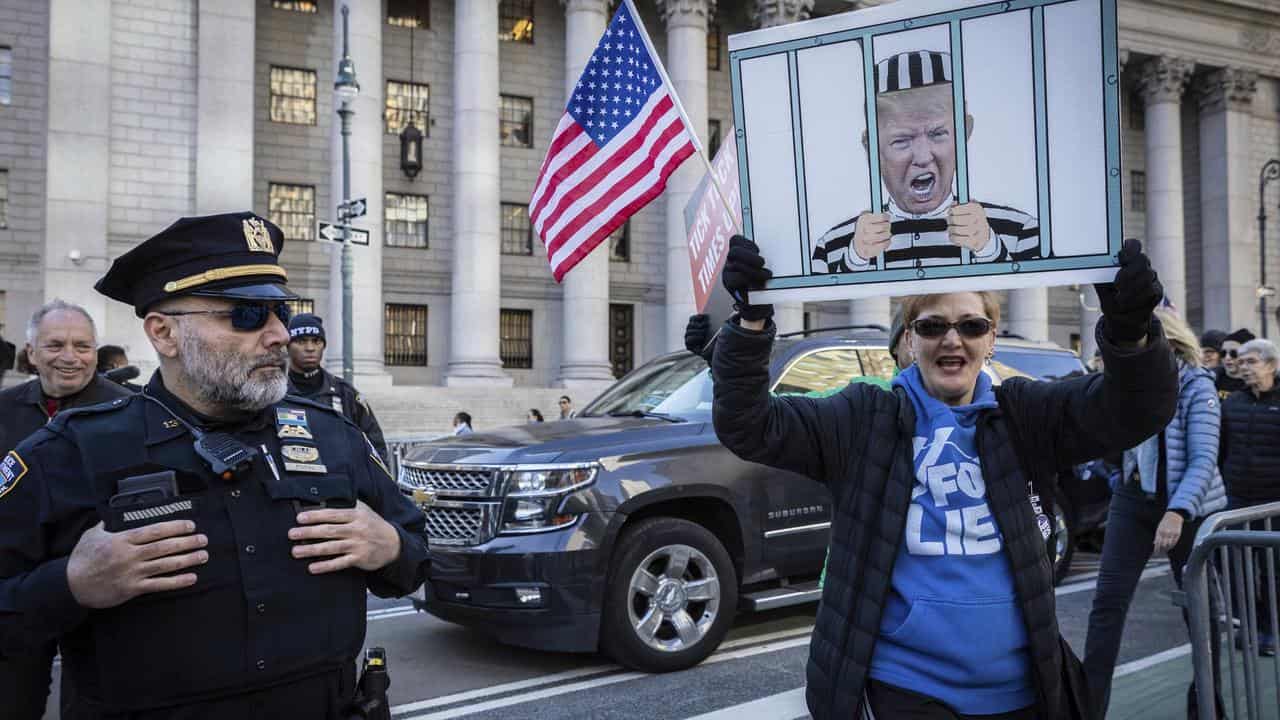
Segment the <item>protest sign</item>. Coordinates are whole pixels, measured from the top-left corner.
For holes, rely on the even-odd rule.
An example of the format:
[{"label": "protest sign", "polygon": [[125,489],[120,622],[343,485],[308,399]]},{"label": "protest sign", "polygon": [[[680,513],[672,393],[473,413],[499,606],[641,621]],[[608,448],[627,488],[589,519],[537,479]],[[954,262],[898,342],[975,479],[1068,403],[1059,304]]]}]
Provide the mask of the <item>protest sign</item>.
[{"label": "protest sign", "polygon": [[1027,287],[1111,280],[1122,240],[1116,0],[914,0],[731,36],[730,53],[744,230],[759,246],[775,276],[752,301],[822,300],[945,291]]},{"label": "protest sign", "polygon": [[[711,172],[703,178],[684,210],[695,301],[698,312],[704,312],[710,297],[716,286],[727,254],[730,237],[739,231],[742,221],[736,147],[726,142],[718,150],[711,164]],[[735,130],[731,127],[726,137],[733,137]]]}]

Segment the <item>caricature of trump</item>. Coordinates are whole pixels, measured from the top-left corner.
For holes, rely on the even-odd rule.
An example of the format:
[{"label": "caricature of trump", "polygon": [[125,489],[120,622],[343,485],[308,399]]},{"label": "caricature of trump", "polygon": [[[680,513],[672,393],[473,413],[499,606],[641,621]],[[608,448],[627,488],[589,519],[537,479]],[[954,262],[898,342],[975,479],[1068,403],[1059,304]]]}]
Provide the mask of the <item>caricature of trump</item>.
[{"label": "caricature of trump", "polygon": [[[813,271],[833,273],[886,269],[903,269],[962,264],[962,249],[969,249],[969,263],[1024,261],[1040,257],[1038,219],[1011,207],[984,202],[958,203],[953,193],[956,165],[955,119],[950,55],[941,52],[922,50],[896,54],[875,65],[877,138],[881,177],[888,198],[878,213],[867,211],[837,224],[821,236],[813,249]],[[974,125],[973,117],[965,114],[965,136],[970,138]],[[866,132],[862,138],[864,149],[869,149]]]}]

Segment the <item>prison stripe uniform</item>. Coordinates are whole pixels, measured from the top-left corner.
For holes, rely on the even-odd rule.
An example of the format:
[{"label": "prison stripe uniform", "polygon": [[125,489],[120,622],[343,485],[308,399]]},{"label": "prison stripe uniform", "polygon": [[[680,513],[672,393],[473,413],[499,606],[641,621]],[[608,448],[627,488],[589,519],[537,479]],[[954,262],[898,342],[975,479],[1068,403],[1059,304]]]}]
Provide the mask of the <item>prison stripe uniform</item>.
[{"label": "prison stripe uniform", "polygon": [[[948,237],[947,205],[927,215],[915,216],[905,213],[891,203],[883,207],[890,215],[891,243],[884,253],[885,269],[906,269],[960,264],[962,248],[951,243]],[[1040,258],[1038,222],[1035,217],[1010,207],[980,202],[985,211],[992,233],[992,241],[982,251],[970,252],[970,263],[1023,261]],[[813,273],[845,273],[879,269],[877,257],[864,262],[853,250],[853,238],[857,217],[838,223],[820,237],[813,250]]]}]

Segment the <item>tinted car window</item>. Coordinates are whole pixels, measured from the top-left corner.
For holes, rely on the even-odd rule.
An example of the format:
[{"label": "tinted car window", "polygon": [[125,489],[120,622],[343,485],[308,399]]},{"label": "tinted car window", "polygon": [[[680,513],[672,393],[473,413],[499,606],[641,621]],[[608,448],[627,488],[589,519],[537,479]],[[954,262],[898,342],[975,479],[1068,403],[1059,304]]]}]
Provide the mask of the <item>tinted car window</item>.
[{"label": "tinted car window", "polygon": [[1074,354],[1067,352],[1048,352],[1018,348],[1003,348],[996,346],[994,360],[1026,374],[1042,380],[1056,380],[1086,374],[1086,369]]},{"label": "tinted car window", "polygon": [[879,377],[887,381],[893,379],[896,368],[896,363],[891,354],[885,349],[864,349],[859,351],[862,362],[864,374]]},{"label": "tinted car window", "polygon": [[805,356],[791,365],[785,372],[774,390],[776,394],[824,393],[838,391],[846,386],[854,376],[863,375],[856,351],[852,349],[842,348],[817,351]]}]

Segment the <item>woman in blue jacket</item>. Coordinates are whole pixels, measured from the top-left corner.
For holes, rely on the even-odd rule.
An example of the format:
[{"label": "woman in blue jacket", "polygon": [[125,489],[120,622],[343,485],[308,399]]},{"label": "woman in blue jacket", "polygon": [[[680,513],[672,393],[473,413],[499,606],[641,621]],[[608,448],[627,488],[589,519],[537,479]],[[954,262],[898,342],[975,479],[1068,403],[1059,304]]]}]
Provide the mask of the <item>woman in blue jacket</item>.
[{"label": "woman in blue jacket", "polygon": [[1179,393],[1175,417],[1165,429],[1124,453],[1123,468],[1113,489],[1096,592],[1089,620],[1084,666],[1099,717],[1105,716],[1125,618],[1145,566],[1153,553],[1168,554],[1175,583],[1181,588],[1182,572],[1202,519],[1227,506],[1227,496],[1217,463],[1221,411],[1212,373],[1202,367],[1202,353],[1194,333],[1178,315],[1161,308],[1155,312],[1175,353],[1179,370]]}]

